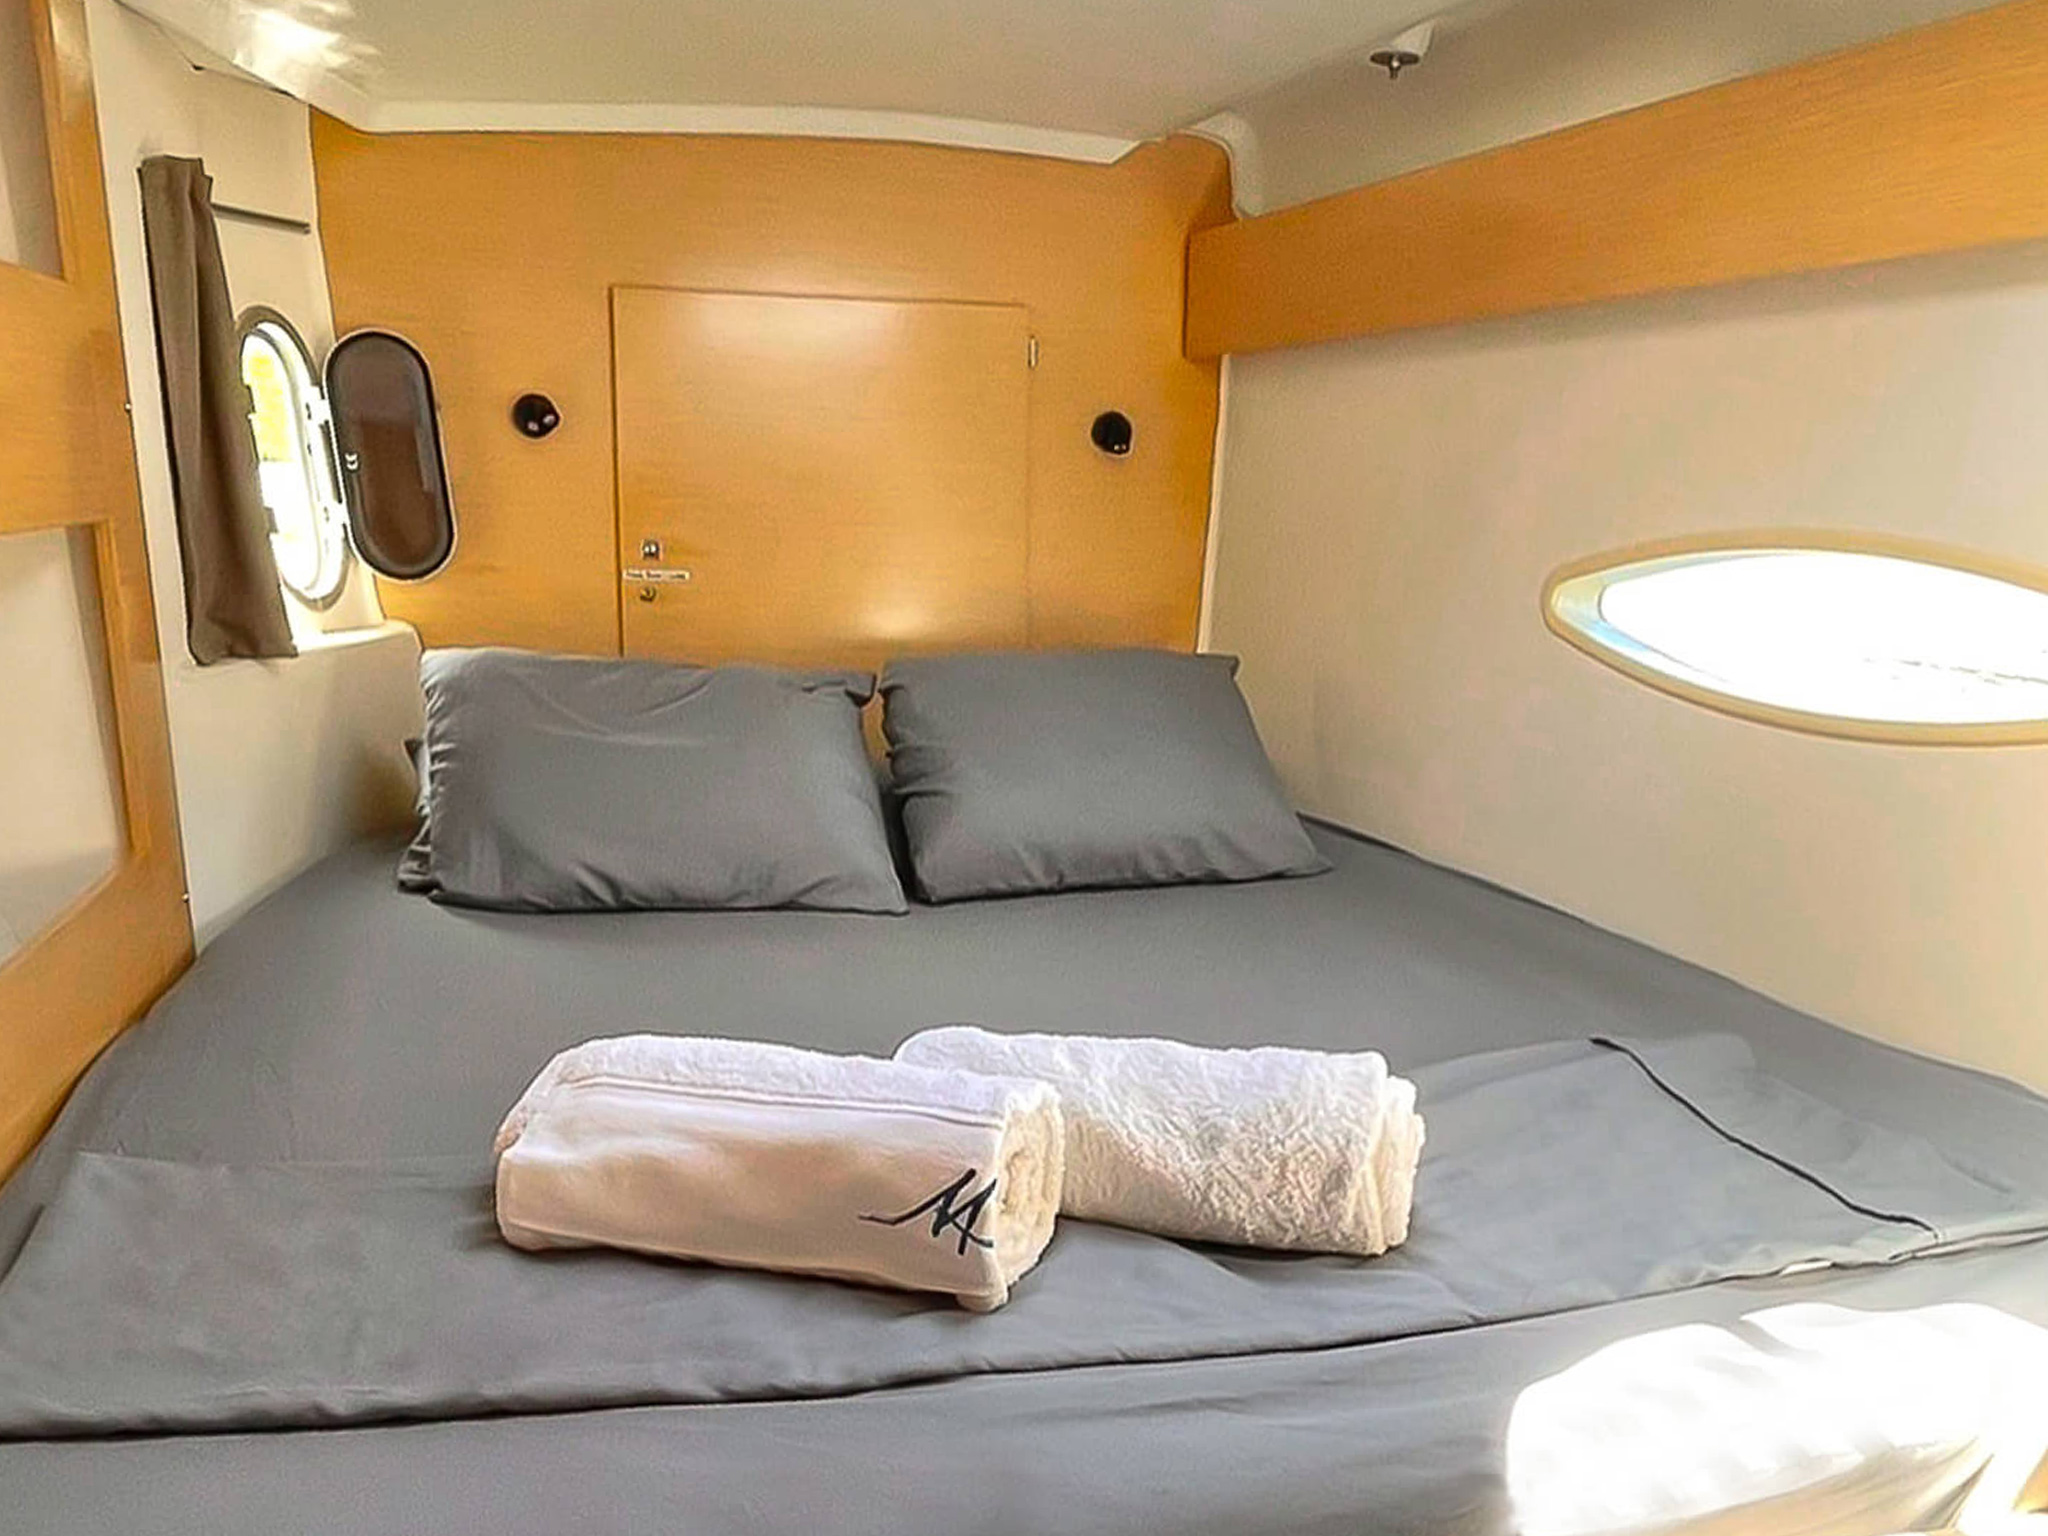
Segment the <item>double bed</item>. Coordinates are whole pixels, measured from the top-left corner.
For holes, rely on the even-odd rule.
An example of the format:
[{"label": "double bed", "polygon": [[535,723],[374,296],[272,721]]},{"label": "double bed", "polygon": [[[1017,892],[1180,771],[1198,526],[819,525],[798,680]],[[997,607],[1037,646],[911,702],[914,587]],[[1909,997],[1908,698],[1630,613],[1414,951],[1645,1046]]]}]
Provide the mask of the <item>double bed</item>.
[{"label": "double bed", "polygon": [[[1418,1078],[1462,1058],[1564,1042],[1738,1036],[1763,1071],[1847,1115],[1980,1171],[2020,1202],[2048,1208],[2048,1103],[2014,1085],[1884,1048],[1537,905],[1328,827],[1314,828],[1332,872],[1305,880],[1067,894],[916,908],[903,918],[800,912],[514,915],[436,906],[395,888],[396,846],[364,843],[309,871],[221,937],[174,990],[91,1070],[45,1143],[0,1200],[0,1343],[9,1348],[9,1295],[82,1167],[117,1164],[450,1167],[487,1153],[496,1122],[551,1053],[594,1035],[640,1031],[731,1035],[885,1055],[913,1030],[940,1023],[1377,1050]],[[574,1532],[1129,1533],[1501,1532],[1532,1527],[1512,1492],[1516,1409],[1530,1389],[1617,1343],[1806,1302],[1878,1314],[1963,1302],[2048,1328],[2048,1245],[2017,1229],[2003,1240],[1897,1262],[1679,1286],[1625,1299],[1557,1302],[1360,1343],[1309,1336],[1290,1346],[934,1371],[878,1384],[581,1409],[348,1412],[317,1428],[288,1417],[175,1432],[74,1432],[0,1440],[0,1527],[23,1532],[251,1536],[259,1532]],[[176,1353],[179,1314],[207,1270],[161,1274],[164,1350]],[[1225,1287],[1244,1278],[1231,1255],[1169,1245]],[[1924,1478],[1901,1506],[1931,1516],[1961,1488]],[[944,1304],[896,1299],[890,1319]],[[1028,1316],[1033,1276],[1010,1310]]]}]

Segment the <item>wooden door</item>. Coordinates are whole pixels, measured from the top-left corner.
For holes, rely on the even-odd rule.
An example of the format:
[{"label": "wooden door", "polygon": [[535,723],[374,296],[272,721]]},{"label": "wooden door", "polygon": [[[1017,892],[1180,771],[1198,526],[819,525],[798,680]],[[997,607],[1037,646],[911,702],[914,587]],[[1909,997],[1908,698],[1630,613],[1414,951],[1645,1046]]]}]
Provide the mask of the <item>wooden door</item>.
[{"label": "wooden door", "polygon": [[890,656],[922,650],[1024,645],[1029,623],[1027,460],[1030,342],[1027,312],[1018,306],[830,299],[626,288],[613,292],[622,630],[625,654],[707,662],[746,660],[786,665],[877,667]]},{"label": "wooden door", "polygon": [[32,1147],[84,1066],[188,963],[191,953],[158,652],[130,432],[82,0],[0,0],[0,168],[8,182],[6,241],[0,249],[0,736],[0,1113],[0,1176]]}]

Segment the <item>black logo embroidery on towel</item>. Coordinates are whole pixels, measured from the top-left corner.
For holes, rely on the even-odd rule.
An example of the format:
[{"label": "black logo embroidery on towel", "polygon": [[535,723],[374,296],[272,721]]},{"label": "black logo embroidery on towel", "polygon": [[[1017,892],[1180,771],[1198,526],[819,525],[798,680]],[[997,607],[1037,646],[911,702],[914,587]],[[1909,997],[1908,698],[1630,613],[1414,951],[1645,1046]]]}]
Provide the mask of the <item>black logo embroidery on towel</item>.
[{"label": "black logo embroidery on towel", "polygon": [[930,1236],[937,1240],[949,1231],[958,1233],[958,1253],[964,1257],[970,1244],[986,1249],[994,1249],[993,1241],[980,1236],[975,1229],[997,1187],[998,1180],[994,1179],[962,1203],[955,1204],[978,1177],[978,1170],[969,1168],[957,1179],[914,1208],[897,1216],[861,1215],[860,1221],[892,1227],[904,1226],[928,1214],[932,1217]]}]

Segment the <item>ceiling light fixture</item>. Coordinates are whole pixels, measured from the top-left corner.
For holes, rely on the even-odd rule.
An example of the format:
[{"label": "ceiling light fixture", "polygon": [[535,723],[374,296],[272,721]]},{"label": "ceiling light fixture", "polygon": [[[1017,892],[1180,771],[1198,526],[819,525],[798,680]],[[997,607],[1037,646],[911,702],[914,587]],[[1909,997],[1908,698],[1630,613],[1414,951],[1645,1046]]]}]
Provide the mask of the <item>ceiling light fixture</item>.
[{"label": "ceiling light fixture", "polygon": [[1407,30],[1370,54],[1368,62],[1386,71],[1390,80],[1398,80],[1403,71],[1421,63],[1426,57],[1434,39],[1435,21],[1427,21]]}]

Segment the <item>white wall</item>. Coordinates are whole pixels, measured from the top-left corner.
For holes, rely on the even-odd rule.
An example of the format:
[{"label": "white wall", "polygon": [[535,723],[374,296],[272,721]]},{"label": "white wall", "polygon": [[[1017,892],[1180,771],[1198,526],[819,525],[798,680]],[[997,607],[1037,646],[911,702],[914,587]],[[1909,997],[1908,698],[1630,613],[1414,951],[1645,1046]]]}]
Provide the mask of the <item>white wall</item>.
[{"label": "white wall", "polygon": [[1639,686],[1549,636],[1538,609],[1546,574],[1565,560],[1653,537],[1787,525],[1918,535],[2048,567],[2048,246],[2036,246],[1233,361],[1212,642],[1244,656],[1243,681],[1283,774],[1309,809],[1580,914],[1842,1024],[2048,1086],[2048,749],[1898,749],[1822,740],[1737,721]]},{"label": "white wall", "polygon": [[[417,729],[416,636],[405,626],[379,624],[372,583],[359,568],[336,606],[318,617],[291,603],[303,653],[293,660],[196,666],[187,652],[181,576],[137,180],[139,161],[156,152],[202,156],[215,178],[215,199],[289,217],[316,219],[308,118],[304,106],[264,88],[194,69],[153,25],[107,0],[87,1],[125,348],[193,919],[201,942],[293,873],[364,830],[401,823],[409,812],[410,782],[399,744]],[[319,359],[332,339],[332,323],[319,237],[223,220],[222,242],[235,303],[270,305],[292,320]]]},{"label": "white wall", "polygon": [[1989,3],[1993,0],[1512,0],[1482,0],[1447,10],[1428,60],[1393,83],[1361,57],[1343,60],[1236,105],[1255,140],[1258,176],[1239,180],[1258,189],[1258,211],[1298,203],[1450,159],[1855,44]]},{"label": "white wall", "polygon": [[0,756],[0,961],[38,932],[75,898],[114,868],[123,845],[122,811],[116,792],[118,761],[93,545],[89,532],[62,529],[0,538],[0,738],[10,745]]}]

